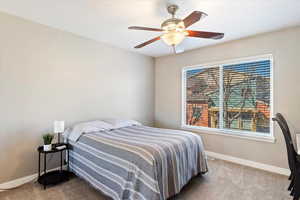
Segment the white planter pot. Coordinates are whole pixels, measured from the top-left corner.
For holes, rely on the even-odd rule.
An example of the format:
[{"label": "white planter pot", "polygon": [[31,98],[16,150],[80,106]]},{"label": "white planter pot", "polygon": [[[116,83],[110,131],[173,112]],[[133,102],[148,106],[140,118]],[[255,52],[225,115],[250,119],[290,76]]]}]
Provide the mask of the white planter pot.
[{"label": "white planter pot", "polygon": [[48,144],[50,145],[43,145],[43,150],[46,151],[51,151],[52,149],[52,144]]}]

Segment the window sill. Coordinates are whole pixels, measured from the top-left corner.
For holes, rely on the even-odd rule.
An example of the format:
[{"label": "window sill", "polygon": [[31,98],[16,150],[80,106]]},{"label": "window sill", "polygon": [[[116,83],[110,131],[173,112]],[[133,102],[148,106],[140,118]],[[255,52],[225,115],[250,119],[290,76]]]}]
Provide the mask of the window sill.
[{"label": "window sill", "polygon": [[258,141],[263,142],[275,143],[276,141],[276,139],[272,136],[271,136],[251,135],[246,133],[236,131],[224,130],[217,129],[213,128],[209,128],[193,126],[182,125],[181,128],[185,130],[195,131],[196,130],[200,133],[217,135],[226,136],[237,138],[245,139],[250,140]]}]

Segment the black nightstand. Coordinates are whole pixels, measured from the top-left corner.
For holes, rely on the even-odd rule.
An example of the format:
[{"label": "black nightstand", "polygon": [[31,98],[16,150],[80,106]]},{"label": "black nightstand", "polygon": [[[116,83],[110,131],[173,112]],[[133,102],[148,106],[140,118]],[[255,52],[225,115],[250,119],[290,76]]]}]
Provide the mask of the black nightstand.
[{"label": "black nightstand", "polygon": [[[68,157],[69,159],[69,145],[65,143],[61,143],[59,144],[52,144],[52,150],[48,151],[43,151],[43,146],[39,146],[38,149],[39,156],[38,167],[38,182],[43,185],[45,190],[47,185],[53,185],[64,182],[68,180],[69,180],[69,160],[68,158],[67,165],[67,170],[63,170],[63,153],[65,150]],[[60,151],[60,170],[58,170],[47,172],[47,154],[56,153]],[[41,176],[41,162],[40,164],[41,158],[41,154],[44,154],[44,172]],[[61,146],[63,145],[67,147],[63,149],[56,149],[56,147]]]}]

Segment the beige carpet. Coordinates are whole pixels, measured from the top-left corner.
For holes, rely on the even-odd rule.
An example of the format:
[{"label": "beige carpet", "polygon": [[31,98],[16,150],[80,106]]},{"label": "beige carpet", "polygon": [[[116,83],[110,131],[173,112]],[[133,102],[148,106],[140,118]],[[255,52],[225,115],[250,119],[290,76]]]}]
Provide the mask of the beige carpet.
[{"label": "beige carpet", "polygon": [[[209,160],[209,165],[210,169],[209,173],[201,177],[196,177],[184,188],[180,194],[170,199],[172,200],[287,200],[292,199],[286,189],[288,187],[288,183],[287,177],[258,170],[218,160]],[[3,200],[104,200],[109,199],[91,187],[84,181],[78,178],[74,178],[67,182],[44,190],[38,183],[30,183],[11,191],[0,193],[0,199]]]}]

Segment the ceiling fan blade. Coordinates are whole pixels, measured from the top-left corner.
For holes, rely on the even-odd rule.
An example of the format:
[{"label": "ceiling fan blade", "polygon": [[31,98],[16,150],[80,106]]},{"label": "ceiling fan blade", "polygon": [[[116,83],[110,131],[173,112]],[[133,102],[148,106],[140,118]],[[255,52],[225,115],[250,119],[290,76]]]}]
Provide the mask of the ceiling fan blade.
[{"label": "ceiling fan blade", "polygon": [[210,32],[201,31],[197,31],[187,30],[188,32],[188,36],[191,37],[205,38],[212,39],[222,39],[224,37],[224,33]]},{"label": "ceiling fan blade", "polygon": [[160,36],[155,38],[154,38],[150,40],[136,46],[133,48],[141,48],[156,41],[159,40],[160,40]]},{"label": "ceiling fan blade", "polygon": [[153,31],[164,31],[162,29],[156,28],[143,27],[137,26],[130,26],[132,27],[128,27],[128,29],[134,30],[138,30]]},{"label": "ceiling fan blade", "polygon": [[195,11],[193,12],[188,16],[184,19],[183,20],[184,23],[186,28],[190,26],[198,21],[202,18],[206,17],[207,15],[206,13],[199,11]]}]

